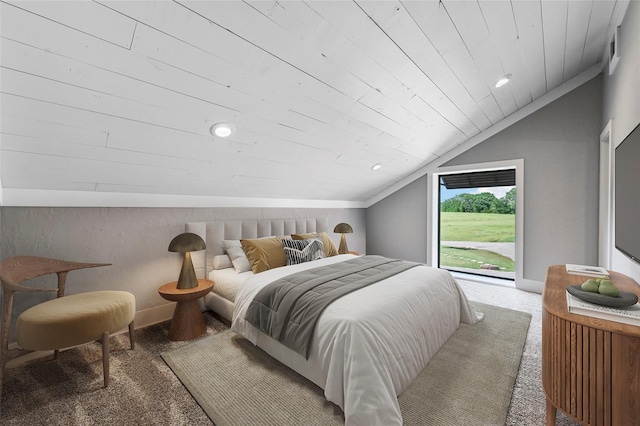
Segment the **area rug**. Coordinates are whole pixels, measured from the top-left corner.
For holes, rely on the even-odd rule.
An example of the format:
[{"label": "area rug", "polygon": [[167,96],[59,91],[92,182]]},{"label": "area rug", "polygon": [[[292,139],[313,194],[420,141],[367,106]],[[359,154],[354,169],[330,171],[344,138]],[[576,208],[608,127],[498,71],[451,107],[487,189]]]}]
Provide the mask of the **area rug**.
[{"label": "area rug", "polygon": [[[340,408],[326,401],[322,390],[231,331],[226,331],[163,353],[160,355],[217,426],[257,424],[301,425],[340,425],[345,422]],[[530,314],[478,303],[474,303],[478,311],[485,314],[484,320],[474,325],[463,324],[445,344],[399,399],[404,425],[504,425],[531,317]]]}]

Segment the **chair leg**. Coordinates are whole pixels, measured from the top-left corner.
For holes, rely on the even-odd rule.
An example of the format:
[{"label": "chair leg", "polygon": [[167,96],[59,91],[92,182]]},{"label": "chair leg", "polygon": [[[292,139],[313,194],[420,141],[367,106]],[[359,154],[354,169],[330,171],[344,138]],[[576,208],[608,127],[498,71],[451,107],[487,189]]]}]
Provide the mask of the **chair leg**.
[{"label": "chair leg", "polygon": [[56,349],[55,351],[54,349],[53,360],[57,360],[58,358],[59,350]]},{"label": "chair leg", "polygon": [[109,359],[110,355],[109,344],[109,333],[105,332],[102,337],[101,341],[103,354],[103,364],[104,386],[105,388],[109,385]]},{"label": "chair leg", "polygon": [[9,331],[11,319],[14,291],[6,288],[3,280],[2,283],[2,317],[0,325],[0,404],[2,399],[2,391],[6,370],[6,364],[8,360],[9,350],[8,346],[9,336]]},{"label": "chair leg", "polygon": [[0,333],[2,333],[2,336],[0,340],[2,340],[2,346],[0,349],[0,405],[2,400],[2,392],[4,380],[6,372],[6,367],[8,352],[10,352],[6,348],[7,345],[5,339],[5,333],[3,329]]},{"label": "chair leg", "polygon": [[135,347],[134,325],[134,321],[132,321],[129,325],[129,329],[130,345],[132,351]]},{"label": "chair leg", "polygon": [[2,396],[2,392],[4,380],[5,372],[5,361],[3,356],[0,356],[0,366],[0,408],[1,406]]}]

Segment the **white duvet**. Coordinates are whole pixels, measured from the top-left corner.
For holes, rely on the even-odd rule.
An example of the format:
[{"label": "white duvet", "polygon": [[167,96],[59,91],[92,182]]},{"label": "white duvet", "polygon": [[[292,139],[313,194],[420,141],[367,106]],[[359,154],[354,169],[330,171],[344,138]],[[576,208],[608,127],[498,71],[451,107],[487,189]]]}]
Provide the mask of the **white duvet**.
[{"label": "white duvet", "polygon": [[[340,298],[327,307],[318,321],[308,360],[281,345],[286,355],[286,359],[278,358],[323,388],[326,399],[340,406],[345,413],[345,425],[402,425],[402,419],[397,397],[413,380],[457,328],[460,322],[474,323],[482,318],[468,302],[462,290],[449,272],[425,266],[418,266]],[[272,281],[295,272],[349,259],[352,255],[340,255],[312,262],[269,270],[252,276],[243,283],[236,296],[232,325],[232,330],[242,335],[255,344],[265,341],[265,335],[243,319],[250,302],[258,291]]]}]

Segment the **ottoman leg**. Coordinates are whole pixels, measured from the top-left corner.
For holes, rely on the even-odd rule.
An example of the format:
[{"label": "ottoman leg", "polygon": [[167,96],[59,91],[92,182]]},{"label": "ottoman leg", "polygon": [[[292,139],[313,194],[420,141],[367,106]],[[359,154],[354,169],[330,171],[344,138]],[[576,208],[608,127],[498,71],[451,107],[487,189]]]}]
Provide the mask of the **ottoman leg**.
[{"label": "ottoman leg", "polygon": [[131,350],[133,350],[135,346],[134,331],[134,321],[132,321],[129,325],[129,330],[130,344]]},{"label": "ottoman leg", "polygon": [[103,354],[103,364],[104,386],[105,388],[109,385],[109,352],[110,354],[109,345],[109,333],[105,332],[102,337],[101,341]]}]

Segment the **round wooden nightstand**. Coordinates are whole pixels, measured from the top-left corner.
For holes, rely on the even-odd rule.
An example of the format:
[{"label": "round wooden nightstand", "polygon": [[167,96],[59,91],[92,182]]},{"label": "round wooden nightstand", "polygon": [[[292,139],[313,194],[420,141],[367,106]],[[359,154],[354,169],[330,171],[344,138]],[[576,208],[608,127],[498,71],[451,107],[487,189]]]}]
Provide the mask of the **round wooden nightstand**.
[{"label": "round wooden nightstand", "polygon": [[200,336],[205,332],[206,328],[198,299],[210,292],[214,285],[213,281],[203,279],[199,279],[196,287],[188,289],[176,289],[177,281],[165,284],[158,289],[159,294],[166,300],[177,302],[168,333],[168,338],[173,341],[181,341],[190,340]]}]

